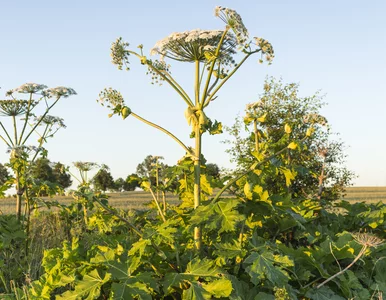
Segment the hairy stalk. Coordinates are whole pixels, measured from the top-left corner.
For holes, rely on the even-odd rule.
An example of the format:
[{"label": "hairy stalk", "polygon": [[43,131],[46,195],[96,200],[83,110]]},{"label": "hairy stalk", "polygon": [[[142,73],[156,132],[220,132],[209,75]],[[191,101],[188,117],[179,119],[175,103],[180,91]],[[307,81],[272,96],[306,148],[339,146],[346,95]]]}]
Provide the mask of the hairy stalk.
[{"label": "hairy stalk", "polygon": [[357,262],[363,255],[368,247],[369,246],[365,244],[360,251],[353,261],[345,268],[327,279],[316,287],[319,289],[320,288],[327,283],[338,276],[344,273],[345,272]]},{"label": "hairy stalk", "polygon": [[[195,209],[200,205],[201,187],[200,181],[201,173],[201,162],[200,158],[201,154],[201,138],[200,125],[196,123],[195,130],[195,156],[199,158],[200,159],[195,160],[194,163],[194,209]],[[202,235],[201,228],[199,227],[195,227],[194,230],[194,242],[197,250],[201,250],[202,239]]]},{"label": "hairy stalk", "polygon": [[165,191],[162,191],[162,195],[163,207],[164,215],[166,212],[167,208],[166,199],[166,195]]},{"label": "hairy stalk", "polygon": [[147,120],[132,112],[131,111],[131,115],[141,121],[148,125],[149,125],[163,132],[175,140],[187,153],[191,155],[192,154],[190,149],[180,140],[174,135],[170,132],[162,127]]},{"label": "hairy stalk", "polygon": [[164,223],[165,221],[166,223],[166,219],[159,204],[159,202],[156,197],[154,193],[151,188],[151,186],[149,189],[152,196],[155,202],[160,215]]}]

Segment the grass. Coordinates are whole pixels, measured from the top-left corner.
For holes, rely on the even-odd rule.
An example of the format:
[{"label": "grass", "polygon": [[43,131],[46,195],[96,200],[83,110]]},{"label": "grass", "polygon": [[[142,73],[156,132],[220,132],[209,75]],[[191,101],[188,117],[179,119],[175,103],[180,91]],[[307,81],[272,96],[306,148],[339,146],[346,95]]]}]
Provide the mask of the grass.
[{"label": "grass", "polygon": [[[115,207],[127,210],[132,209],[141,209],[145,208],[145,204],[151,202],[152,198],[149,193],[141,191],[135,191],[131,192],[113,193],[107,194],[110,196],[109,203]],[[343,200],[359,202],[375,203],[381,201],[386,203],[386,187],[349,187]],[[15,198],[5,198],[0,200],[0,213],[6,214],[15,212]],[[70,203],[73,199],[71,196],[58,196],[51,200],[56,200],[60,203],[66,205]],[[177,203],[178,197],[172,194],[167,194],[166,199],[168,203]]]}]

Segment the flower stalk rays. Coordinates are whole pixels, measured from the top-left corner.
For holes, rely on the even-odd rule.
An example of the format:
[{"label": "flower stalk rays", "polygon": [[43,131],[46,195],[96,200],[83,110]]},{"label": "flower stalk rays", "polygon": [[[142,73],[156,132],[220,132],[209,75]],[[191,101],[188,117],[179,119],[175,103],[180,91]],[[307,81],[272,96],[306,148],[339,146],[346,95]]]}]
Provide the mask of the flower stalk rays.
[{"label": "flower stalk rays", "polygon": [[[129,44],[119,38],[112,44],[111,51],[112,62],[121,70],[125,67],[129,71],[129,58],[133,56],[138,58],[141,64],[147,66],[148,72],[156,83],[168,83],[181,97],[187,105],[185,116],[192,131],[191,135],[195,140],[195,149],[188,147],[170,132],[158,125],[146,120],[132,112],[124,103],[122,95],[117,91],[110,88],[101,92],[99,102],[111,110],[109,117],[115,114],[120,115],[124,119],[131,115],[151,126],[156,128],[172,137],[194,160],[194,209],[200,205],[201,185],[201,138],[203,133],[217,134],[222,132],[222,124],[207,117],[204,110],[211,102],[217,98],[217,94],[220,89],[237,71],[251,55],[260,53],[261,59],[265,58],[270,64],[274,56],[273,48],[269,42],[261,38],[254,38],[250,41],[248,31],[244,24],[240,15],[234,10],[222,7],[216,7],[215,15],[225,22],[226,26],[221,30],[204,30],[198,29],[181,32],[175,32],[163,39],[158,41],[150,52],[150,56],[158,55],[159,59],[152,60],[143,55],[143,45],[138,46],[139,52],[128,50]],[[170,72],[170,66],[164,61],[168,59],[180,62],[194,63],[195,68],[194,91],[193,95],[189,95],[185,90],[173,77]],[[201,228],[195,228],[194,241],[197,249],[201,248]],[[244,56],[236,63],[238,55]]]}]

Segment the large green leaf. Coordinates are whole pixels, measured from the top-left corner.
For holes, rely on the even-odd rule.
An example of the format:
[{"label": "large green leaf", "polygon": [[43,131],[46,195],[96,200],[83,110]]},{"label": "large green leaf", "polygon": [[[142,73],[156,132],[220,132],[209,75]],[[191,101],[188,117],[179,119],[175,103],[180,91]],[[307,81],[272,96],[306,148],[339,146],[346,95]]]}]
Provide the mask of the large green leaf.
[{"label": "large green leaf", "polygon": [[286,271],[281,268],[281,265],[285,266],[289,266],[293,265],[292,261],[287,257],[274,256],[271,252],[267,252],[260,254],[255,252],[248,256],[245,260],[243,264],[247,266],[246,271],[250,276],[252,282],[256,285],[260,284],[261,281],[268,280],[273,284],[279,286],[283,286],[287,283],[290,278]]},{"label": "large green leaf", "polygon": [[75,290],[68,291],[61,295],[56,296],[56,299],[70,300],[74,299],[85,299],[89,300],[96,299],[100,294],[100,290],[103,284],[104,284],[110,280],[111,276],[109,273],[106,273],[104,277],[102,278],[99,273],[97,269],[93,269],[89,274],[84,275],[83,279],[75,284]]},{"label": "large green leaf", "polygon": [[214,209],[216,213],[214,217],[214,222],[211,224],[215,226],[211,229],[219,228],[218,233],[234,231],[236,230],[236,224],[246,218],[238,212],[235,208],[239,205],[239,201],[232,199],[230,200],[222,200],[217,203]]}]

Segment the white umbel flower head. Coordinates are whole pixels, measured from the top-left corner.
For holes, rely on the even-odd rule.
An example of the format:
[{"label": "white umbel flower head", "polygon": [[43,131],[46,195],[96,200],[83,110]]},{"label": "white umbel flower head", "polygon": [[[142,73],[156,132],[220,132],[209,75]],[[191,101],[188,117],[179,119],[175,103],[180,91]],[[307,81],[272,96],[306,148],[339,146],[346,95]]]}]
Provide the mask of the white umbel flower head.
[{"label": "white umbel flower head", "polygon": [[[204,30],[196,29],[189,31],[172,33],[167,37],[157,42],[151,51],[151,55],[159,54],[162,60],[165,57],[173,59],[178,61],[189,62],[199,61],[203,62],[207,61],[205,53],[210,49],[212,50],[216,49],[220,41],[224,31],[220,30]],[[231,34],[226,34],[220,49],[220,55],[219,59],[224,65],[232,61],[232,56],[235,52],[235,48],[237,44],[235,37]]]},{"label": "white umbel flower head", "polygon": [[45,90],[43,95],[49,98],[56,97],[61,97],[66,98],[72,95],[76,95],[77,94],[74,89],[67,87],[60,86],[58,87],[52,88]]},{"label": "white umbel flower head", "polygon": [[13,90],[13,92],[24,93],[37,93],[48,87],[46,85],[33,83],[26,83]]}]

